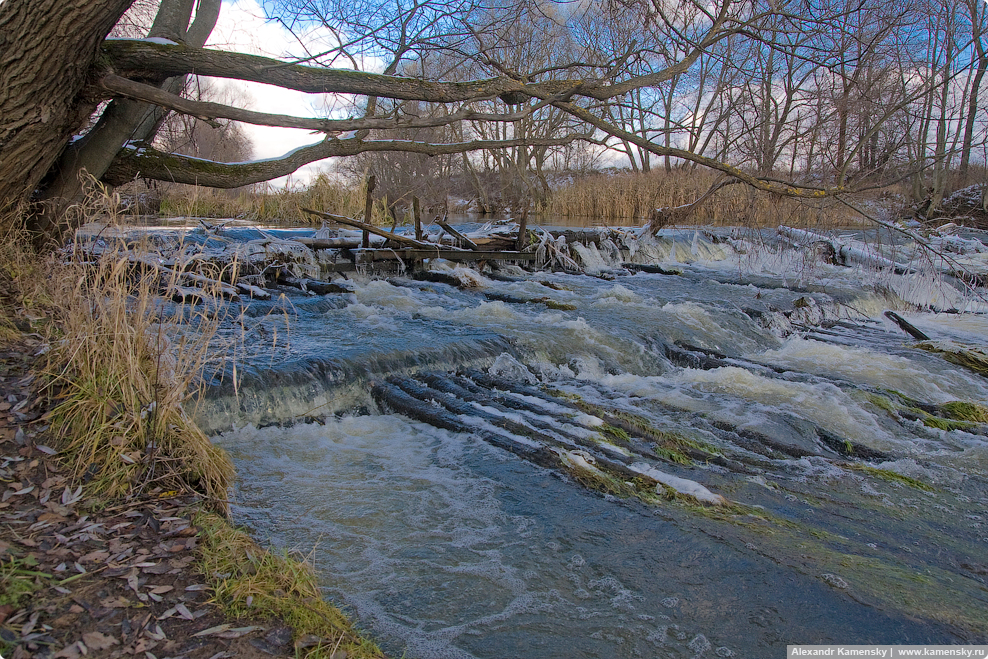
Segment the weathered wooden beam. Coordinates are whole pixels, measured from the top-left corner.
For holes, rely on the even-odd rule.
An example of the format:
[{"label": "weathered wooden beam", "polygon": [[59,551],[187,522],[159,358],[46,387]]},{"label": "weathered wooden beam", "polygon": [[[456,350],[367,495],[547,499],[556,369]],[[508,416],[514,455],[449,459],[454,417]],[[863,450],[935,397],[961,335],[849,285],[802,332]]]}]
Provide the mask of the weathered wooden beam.
[{"label": "weathered wooden beam", "polygon": [[510,251],[456,251],[438,247],[430,248],[378,249],[358,250],[354,251],[357,263],[368,263],[378,261],[394,260],[399,257],[403,260],[416,259],[441,258],[453,261],[479,261],[483,260],[506,261],[531,261],[536,259],[536,254],[530,253]]},{"label": "weathered wooden beam", "polygon": [[413,204],[413,212],[415,235],[416,240],[423,240],[423,234],[421,222],[420,203],[418,196],[413,196],[412,200]]},{"label": "weathered wooden beam", "polygon": [[[367,181],[364,220],[365,225],[370,226],[372,217],[373,203],[372,193],[376,186],[376,176],[371,175]],[[362,238],[362,248],[370,248],[369,239],[370,231],[364,227]]]},{"label": "weathered wooden beam", "polygon": [[305,208],[301,208],[302,211],[335,221],[339,223],[354,227],[394,241],[399,244],[420,248],[428,248],[430,243],[419,241],[384,230],[364,222],[341,216]]},{"label": "weathered wooden beam", "polygon": [[477,250],[478,248],[477,244],[453,228],[443,219],[437,219],[436,223],[448,233],[472,250]]}]

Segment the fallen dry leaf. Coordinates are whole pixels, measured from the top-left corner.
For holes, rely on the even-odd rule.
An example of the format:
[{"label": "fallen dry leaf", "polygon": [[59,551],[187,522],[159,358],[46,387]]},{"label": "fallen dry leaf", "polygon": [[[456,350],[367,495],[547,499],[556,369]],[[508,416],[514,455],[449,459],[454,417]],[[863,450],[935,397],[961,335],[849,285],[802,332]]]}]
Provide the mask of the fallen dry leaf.
[{"label": "fallen dry leaf", "polygon": [[65,647],[53,656],[53,659],[79,659],[83,656],[82,643],[80,640],[79,642],[75,642]]},{"label": "fallen dry leaf", "polygon": [[118,608],[126,608],[130,606],[132,602],[121,596],[107,598],[100,601],[100,606],[111,609]]},{"label": "fallen dry leaf", "polygon": [[83,642],[89,650],[104,650],[119,642],[115,637],[105,635],[100,632],[90,632],[83,634],[82,640]]},{"label": "fallen dry leaf", "polygon": [[88,553],[79,558],[79,563],[96,562],[102,562],[109,558],[110,553],[102,550],[97,550]]},{"label": "fallen dry leaf", "polygon": [[247,627],[235,628],[215,634],[217,637],[225,639],[232,639],[237,638],[258,630],[263,630],[265,627],[257,626],[249,626]]}]

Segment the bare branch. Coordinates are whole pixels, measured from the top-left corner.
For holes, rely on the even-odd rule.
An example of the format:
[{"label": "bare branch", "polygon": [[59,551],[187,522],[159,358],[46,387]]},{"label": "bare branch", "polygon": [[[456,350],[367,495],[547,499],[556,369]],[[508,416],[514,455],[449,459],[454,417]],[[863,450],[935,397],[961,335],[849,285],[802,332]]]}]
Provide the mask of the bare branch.
[{"label": "bare branch", "polygon": [[126,148],[103,179],[111,185],[119,185],[139,177],[157,180],[229,189],[266,181],[291,174],[304,165],[330,157],[351,156],[367,152],[394,152],[415,153],[433,156],[460,153],[485,149],[503,149],[525,145],[560,146],[579,140],[593,141],[590,136],[575,134],[559,138],[499,140],[478,140],[456,143],[431,143],[397,140],[327,139],[321,142],[297,149],[280,158],[241,163],[221,163],[149,149]]}]

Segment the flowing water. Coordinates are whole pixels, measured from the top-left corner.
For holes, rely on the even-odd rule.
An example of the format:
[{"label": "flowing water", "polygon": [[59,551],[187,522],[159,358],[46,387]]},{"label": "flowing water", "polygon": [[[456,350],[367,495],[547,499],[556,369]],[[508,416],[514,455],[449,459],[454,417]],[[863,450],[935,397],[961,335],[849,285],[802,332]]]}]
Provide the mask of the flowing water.
[{"label": "flowing water", "polygon": [[[352,294],[297,300],[289,309],[267,314],[258,306],[248,320],[253,356],[237,387],[219,385],[200,406],[199,421],[234,458],[238,474],[234,517],[263,542],[311,554],[327,597],[349,609],[390,655],[414,657],[781,657],[787,643],[955,643],[988,639],[988,424],[948,419],[964,403],[988,404],[988,379],[923,349],[881,314],[892,308],[943,345],[984,346],[988,323],[985,315],[908,312],[914,306],[972,305],[961,287],[923,273],[895,274],[823,265],[796,251],[682,232],[622,254],[613,244],[572,248],[596,276],[503,270],[497,278],[446,268],[469,287],[413,280],[354,277]],[[616,268],[629,259],[679,274],[634,274]]]}]

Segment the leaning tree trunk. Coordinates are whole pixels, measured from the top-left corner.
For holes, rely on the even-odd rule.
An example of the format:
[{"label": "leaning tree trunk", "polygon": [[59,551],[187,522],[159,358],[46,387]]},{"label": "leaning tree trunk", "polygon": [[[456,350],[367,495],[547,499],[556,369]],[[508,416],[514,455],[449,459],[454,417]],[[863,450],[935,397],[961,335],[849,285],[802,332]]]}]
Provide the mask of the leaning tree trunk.
[{"label": "leaning tree trunk", "polygon": [[[83,189],[81,177],[84,170],[95,179],[102,178],[127,141],[150,142],[167,114],[166,110],[138,101],[124,98],[111,101],[95,126],[84,137],[69,145],[61,155],[51,179],[40,197],[48,203],[45,215],[34,218],[36,232],[53,234],[63,207],[81,197]],[[195,21],[189,25],[195,3],[194,0],[163,0],[147,37],[168,39],[201,49],[217,21],[221,4],[220,0],[199,0]],[[146,81],[158,85],[173,94],[180,94],[185,86],[186,76],[162,77]]]},{"label": "leaning tree trunk", "polygon": [[0,212],[9,211],[28,200],[74,134],[96,108],[99,98],[85,93],[102,42],[133,0],[5,0],[0,5]]}]

